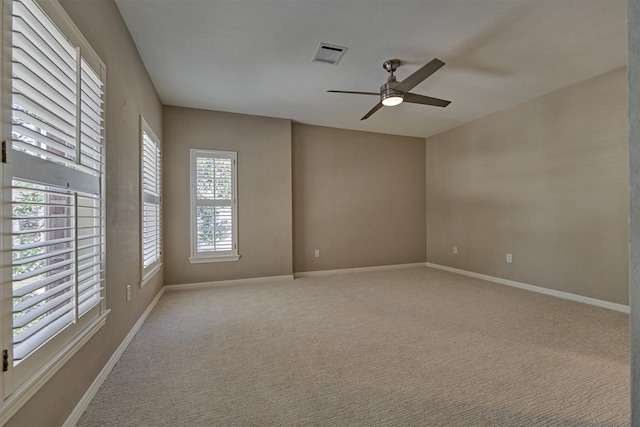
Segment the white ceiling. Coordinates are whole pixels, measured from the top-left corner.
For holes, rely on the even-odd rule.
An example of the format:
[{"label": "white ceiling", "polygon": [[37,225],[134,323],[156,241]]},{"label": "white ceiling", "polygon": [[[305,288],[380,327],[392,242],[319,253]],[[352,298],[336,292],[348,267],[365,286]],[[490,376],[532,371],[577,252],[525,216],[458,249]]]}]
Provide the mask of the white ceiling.
[{"label": "white ceiling", "polygon": [[[301,123],[412,136],[427,137],[552,91],[626,65],[626,0],[217,0],[115,0],[164,104],[290,119]],[[436,56],[447,64],[411,91],[416,93],[451,100],[447,108],[410,104],[383,108],[364,122],[359,119],[379,100],[373,96],[325,93],[328,89],[377,92],[388,76],[381,64],[387,59],[398,58],[404,63],[395,74],[401,80]],[[335,66],[310,61],[321,42],[349,48],[340,63]]]}]

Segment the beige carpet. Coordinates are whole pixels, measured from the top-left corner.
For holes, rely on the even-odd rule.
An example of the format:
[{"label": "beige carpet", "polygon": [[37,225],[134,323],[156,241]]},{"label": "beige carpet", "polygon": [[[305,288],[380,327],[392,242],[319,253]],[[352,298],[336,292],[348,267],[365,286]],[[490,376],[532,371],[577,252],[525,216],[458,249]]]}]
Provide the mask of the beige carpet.
[{"label": "beige carpet", "polygon": [[426,268],[347,274],[165,293],[82,417],[79,426],[622,426],[629,425],[629,364],[628,315]]}]

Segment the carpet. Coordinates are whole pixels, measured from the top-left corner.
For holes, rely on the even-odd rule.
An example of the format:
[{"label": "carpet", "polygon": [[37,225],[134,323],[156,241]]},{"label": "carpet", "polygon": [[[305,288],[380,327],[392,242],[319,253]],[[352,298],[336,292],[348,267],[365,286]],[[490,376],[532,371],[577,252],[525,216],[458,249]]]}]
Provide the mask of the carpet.
[{"label": "carpet", "polygon": [[417,268],[309,277],[165,293],[102,386],[77,426],[557,426],[628,426],[630,417],[629,390],[629,316],[618,312],[512,288],[435,269]]}]

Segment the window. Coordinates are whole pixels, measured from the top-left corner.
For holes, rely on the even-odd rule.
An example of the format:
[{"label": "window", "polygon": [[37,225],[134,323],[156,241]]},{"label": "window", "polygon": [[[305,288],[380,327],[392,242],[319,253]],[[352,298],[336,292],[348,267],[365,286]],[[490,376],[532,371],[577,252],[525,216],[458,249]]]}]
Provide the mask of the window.
[{"label": "window", "polygon": [[4,310],[12,310],[10,325],[3,325],[4,342],[12,344],[6,350],[7,372],[3,379],[4,397],[14,394],[2,406],[0,424],[15,410],[27,384],[36,384],[77,350],[88,337],[103,325],[107,314],[104,296],[105,235],[104,230],[104,95],[105,67],[77,30],[57,3],[34,0],[13,0],[7,10],[11,17],[11,74],[3,76],[11,81],[11,99],[3,103],[3,114],[11,118],[9,128],[3,128],[3,135],[10,136],[2,177],[8,192],[3,193],[3,247],[8,248],[3,259],[3,275],[11,290],[5,297]]},{"label": "window", "polygon": [[237,153],[233,152],[191,149],[191,263],[204,262],[237,261],[239,258],[237,246],[237,209],[236,186],[237,166],[236,161]]},{"label": "window", "polygon": [[141,117],[141,194],[142,198],[141,221],[142,226],[141,235],[141,257],[142,265],[141,286],[158,270],[161,264],[161,159],[160,142],[145,120]]}]

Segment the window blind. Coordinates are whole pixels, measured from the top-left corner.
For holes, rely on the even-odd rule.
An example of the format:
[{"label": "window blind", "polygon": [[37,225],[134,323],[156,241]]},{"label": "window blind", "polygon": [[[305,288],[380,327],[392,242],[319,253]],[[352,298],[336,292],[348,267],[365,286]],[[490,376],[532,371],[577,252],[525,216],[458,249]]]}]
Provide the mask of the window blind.
[{"label": "window blind", "polygon": [[142,255],[143,269],[146,269],[160,260],[161,254],[161,211],[160,207],[161,193],[161,153],[157,141],[144,129],[142,135],[142,187],[143,201],[142,224]]},{"label": "window blind", "polygon": [[13,0],[12,87],[12,192],[11,209],[13,316],[13,362],[18,364],[101,302],[103,298],[104,264],[104,234],[102,181],[104,165],[104,79],[82,57],[81,53],[49,19],[33,0]]}]

